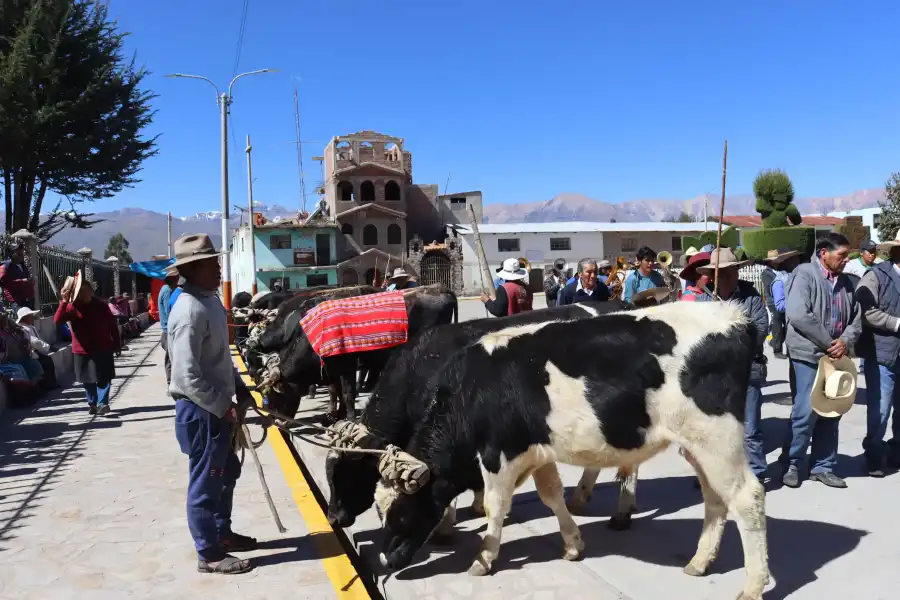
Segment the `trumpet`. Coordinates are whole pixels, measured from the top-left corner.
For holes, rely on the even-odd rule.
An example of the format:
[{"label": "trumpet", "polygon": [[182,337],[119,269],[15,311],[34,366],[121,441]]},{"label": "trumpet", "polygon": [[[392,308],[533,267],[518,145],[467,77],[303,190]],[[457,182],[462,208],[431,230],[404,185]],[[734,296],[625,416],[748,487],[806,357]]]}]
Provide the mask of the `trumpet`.
[{"label": "trumpet", "polygon": [[619,256],[608,277],[607,281],[610,286],[611,299],[620,299],[622,295],[625,277],[625,272],[628,268],[629,264],[625,257]]}]

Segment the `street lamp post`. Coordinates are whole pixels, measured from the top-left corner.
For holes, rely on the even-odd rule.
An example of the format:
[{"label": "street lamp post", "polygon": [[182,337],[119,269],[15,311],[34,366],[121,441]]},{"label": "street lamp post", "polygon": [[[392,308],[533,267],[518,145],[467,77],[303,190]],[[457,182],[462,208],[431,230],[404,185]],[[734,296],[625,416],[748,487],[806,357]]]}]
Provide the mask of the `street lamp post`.
[{"label": "street lamp post", "polygon": [[244,76],[265,73],[276,72],[276,69],[263,69],[240,74],[234,77],[229,84],[227,92],[220,92],[218,87],[209,79],[202,76],[179,73],[167,75],[167,77],[173,77],[195,79],[206,81],[216,90],[217,103],[220,107],[221,117],[221,170],[222,180],[221,184],[222,204],[221,227],[223,259],[222,266],[223,277],[222,286],[222,299],[226,309],[230,309],[232,293],[231,286],[231,267],[230,252],[227,252],[228,247],[229,194],[228,171],[228,122],[229,107],[233,99],[232,90],[236,81]]}]

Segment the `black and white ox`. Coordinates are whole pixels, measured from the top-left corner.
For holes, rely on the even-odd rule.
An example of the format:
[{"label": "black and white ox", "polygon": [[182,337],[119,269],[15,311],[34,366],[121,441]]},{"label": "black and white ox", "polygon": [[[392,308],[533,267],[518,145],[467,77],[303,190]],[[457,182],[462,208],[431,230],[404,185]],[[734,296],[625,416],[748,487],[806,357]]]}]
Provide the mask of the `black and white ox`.
[{"label": "black and white ox", "polygon": [[719,548],[728,508],[733,512],[743,543],[747,577],[740,600],[759,600],[768,579],[764,488],[751,471],[744,450],[744,404],[755,343],[753,326],[735,303],[676,303],[582,320],[513,326],[488,334],[451,357],[427,389],[428,409],[405,451],[425,462],[430,476],[418,493],[405,494],[381,480],[375,497],[387,535],[382,564],[393,569],[406,567],[442,518],[454,498],[481,477],[488,524],[482,547],[468,572],[474,576],[489,573],[499,551],[502,524],[510,508],[514,491],[530,474],[535,480],[540,498],[558,517],[567,560],[577,558],[584,548],[579,529],[567,511],[555,463],[560,462],[596,469],[613,466],[633,468],[676,443],[697,472],[705,503],[705,518],[696,553],[684,570],[689,575],[705,575]]},{"label": "black and white ox", "polygon": [[[428,401],[423,392],[430,379],[440,371],[448,356],[476,341],[486,334],[513,326],[589,318],[630,307],[619,300],[600,303],[586,303],[528,312],[509,317],[482,319],[430,328],[412,339],[390,359],[359,421],[366,430],[365,436],[356,443],[360,448],[383,449],[390,445],[406,447],[425,411]],[[326,460],[326,471],[329,489],[328,519],[334,525],[348,527],[353,525],[357,517],[370,508],[374,501],[376,485],[379,481],[378,456],[330,451]],[[619,472],[621,487],[618,509],[609,526],[618,529],[628,528],[635,508],[635,492],[636,473]],[[568,506],[575,510],[589,500],[599,471],[587,468]],[[481,514],[482,482],[480,477],[473,481],[475,495],[474,510]],[[454,513],[451,509],[444,521],[443,533],[453,524]]]}]

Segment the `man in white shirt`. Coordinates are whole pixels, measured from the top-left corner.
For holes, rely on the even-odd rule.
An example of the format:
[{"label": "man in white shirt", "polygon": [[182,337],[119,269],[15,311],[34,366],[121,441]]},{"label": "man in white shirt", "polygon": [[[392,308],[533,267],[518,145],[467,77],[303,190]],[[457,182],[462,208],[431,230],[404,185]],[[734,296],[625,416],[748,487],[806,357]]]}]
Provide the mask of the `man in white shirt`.
[{"label": "man in white shirt", "polygon": [[865,240],[859,245],[860,257],[850,260],[844,269],[843,273],[861,278],[874,266],[884,261],[877,257],[877,245],[871,240]]},{"label": "man in white shirt", "polygon": [[56,379],[55,366],[50,355],[52,349],[50,345],[41,338],[34,325],[34,317],[41,312],[25,307],[21,307],[17,313],[17,323],[28,336],[30,344],[32,358],[37,359],[44,371],[42,383],[46,389],[55,389],[58,387]]}]

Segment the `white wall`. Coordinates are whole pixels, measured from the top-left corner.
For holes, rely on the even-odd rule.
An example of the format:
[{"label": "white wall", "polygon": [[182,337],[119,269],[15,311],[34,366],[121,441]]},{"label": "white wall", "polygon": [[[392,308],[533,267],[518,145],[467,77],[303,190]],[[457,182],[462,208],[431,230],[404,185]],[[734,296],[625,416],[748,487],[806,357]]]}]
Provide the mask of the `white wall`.
[{"label": "white wall", "polygon": [[877,226],[875,222],[876,218],[881,212],[881,207],[872,207],[874,208],[859,209],[847,212],[834,212],[828,213],[828,216],[843,218],[847,216],[861,216],[863,224],[869,227],[871,238],[875,243],[881,243],[880,237],[878,233]]}]

